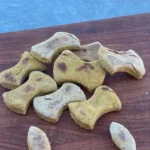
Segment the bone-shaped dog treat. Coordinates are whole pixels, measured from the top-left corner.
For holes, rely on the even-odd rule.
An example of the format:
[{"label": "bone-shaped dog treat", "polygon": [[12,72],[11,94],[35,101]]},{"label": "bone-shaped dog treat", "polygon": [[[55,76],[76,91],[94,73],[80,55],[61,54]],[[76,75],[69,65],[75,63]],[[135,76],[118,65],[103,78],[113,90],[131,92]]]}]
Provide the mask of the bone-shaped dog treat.
[{"label": "bone-shaped dog treat", "polygon": [[72,83],[64,83],[60,89],[53,93],[48,95],[37,97],[35,98],[33,102],[34,108],[39,117],[40,117],[47,121],[52,122],[54,123],[58,121],[60,117],[63,112],[68,106],[69,103],[72,102],[82,101],[86,100],[86,97],[83,91],[76,85]]},{"label": "bone-shaped dog treat", "polygon": [[81,102],[76,102],[68,104],[71,116],[76,123],[77,124],[81,127],[87,129],[94,129],[94,126],[99,117],[109,112],[115,111],[119,111],[121,108],[121,103],[118,97],[114,91],[110,88],[106,86],[101,86],[97,88],[96,89],[94,94],[89,100]]},{"label": "bone-shaped dog treat", "polygon": [[82,45],[80,49],[81,50],[73,51],[80,59],[81,59],[85,61],[92,62],[90,61],[98,60],[98,51],[99,49],[102,45],[98,42],[93,42],[93,43],[85,45]]},{"label": "bone-shaped dog treat", "polygon": [[118,123],[114,122],[112,122],[110,126],[110,133],[113,141],[117,147],[121,150],[136,150],[136,143],[134,138],[128,130],[127,128],[126,128],[122,125]]},{"label": "bone-shaped dog treat", "polygon": [[52,37],[45,41],[36,45],[32,46],[31,51],[32,55],[37,59],[41,61],[46,63],[50,63],[54,56],[63,51],[64,50],[68,49],[69,50],[76,50],[80,49],[80,42],[78,38],[74,35],[69,33],[63,32],[59,32],[55,33]]},{"label": "bone-shaped dog treat", "polygon": [[30,72],[38,70],[36,71],[42,71],[46,70],[46,66],[42,63],[34,58],[31,54],[32,53],[25,51],[27,52],[24,52],[20,61],[15,66],[0,73],[0,82],[2,86],[8,89],[14,89],[21,85],[24,80],[30,73]]},{"label": "bone-shaped dog treat", "polygon": [[116,51],[109,49],[105,47],[100,47],[98,54],[99,55],[99,59],[103,68],[112,75],[117,72],[126,72],[138,79],[141,79],[145,73],[145,69],[144,66],[143,61],[140,57],[136,52],[132,50],[124,51]]},{"label": "bone-shaped dog treat", "polygon": [[51,150],[51,148],[49,140],[45,133],[40,129],[34,126],[31,126],[29,129],[27,138],[27,142],[29,150]]},{"label": "bone-shaped dog treat", "polygon": [[54,64],[53,73],[55,79],[58,84],[60,84],[66,82],[73,82],[78,83],[82,85],[87,88],[90,92],[103,83],[106,73],[102,68],[99,61],[88,62],[84,62],[73,53],[70,51],[66,50],[62,52],[62,53],[56,60]]},{"label": "bone-shaped dog treat", "polygon": [[33,99],[34,98],[37,96],[38,96],[49,93],[49,92],[53,92],[53,91],[57,90],[57,86],[54,80],[49,76],[43,73],[38,71],[33,71],[29,76],[29,80],[25,83],[19,87],[11,91],[4,93],[3,96],[4,101],[7,107],[13,111],[20,114],[26,114],[29,106]]}]

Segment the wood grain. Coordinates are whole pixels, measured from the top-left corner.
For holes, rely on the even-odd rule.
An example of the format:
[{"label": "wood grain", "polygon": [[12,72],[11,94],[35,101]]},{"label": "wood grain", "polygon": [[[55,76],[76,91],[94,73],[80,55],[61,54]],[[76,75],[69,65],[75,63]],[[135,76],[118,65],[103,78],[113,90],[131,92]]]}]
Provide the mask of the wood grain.
[{"label": "wood grain", "polygon": [[[26,142],[28,129],[32,124],[39,127],[46,132],[51,142],[52,150],[117,150],[117,149],[112,142],[109,132],[109,126],[112,121],[119,122],[127,127],[135,137],[137,144],[137,150],[150,150],[150,14],[143,14],[139,15],[96,21],[68,25],[31,30],[12,33],[0,34],[0,72],[14,65],[18,62],[20,54],[27,50],[30,50],[31,46],[45,40],[58,31],[66,31],[74,34],[80,39],[82,44],[87,44],[91,42],[98,41],[107,47],[118,50],[124,50],[133,49],[137,51],[144,61],[147,72],[143,79],[137,80],[128,74],[122,73],[115,74],[114,76],[107,75],[104,84],[114,89],[119,96],[123,104],[123,107],[121,111],[107,114],[101,117],[97,122],[94,131],[87,131],[78,127],[70,117],[68,110],[64,112],[59,122],[55,124],[52,124],[40,119],[35,113],[32,106],[30,107],[27,116],[21,116],[7,109],[4,104],[1,94],[8,90],[1,87],[0,88],[0,150],[28,150]],[[52,64],[49,65],[47,73],[52,76]]]}]

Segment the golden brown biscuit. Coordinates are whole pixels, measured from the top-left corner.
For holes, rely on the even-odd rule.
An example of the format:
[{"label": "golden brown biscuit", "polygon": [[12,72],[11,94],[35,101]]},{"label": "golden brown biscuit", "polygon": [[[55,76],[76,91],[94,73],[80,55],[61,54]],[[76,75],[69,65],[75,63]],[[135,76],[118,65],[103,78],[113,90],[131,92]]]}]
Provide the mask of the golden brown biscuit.
[{"label": "golden brown biscuit", "polygon": [[19,87],[11,91],[7,92],[2,95],[5,103],[8,108],[17,113],[25,115],[30,104],[35,97],[38,96],[49,93],[49,92],[53,92],[53,91],[57,90],[57,86],[54,80],[49,76],[43,73],[38,71],[35,71],[31,73],[29,77],[29,80]]},{"label": "golden brown biscuit", "polygon": [[68,49],[71,50],[78,50],[80,47],[80,42],[78,38],[74,35],[66,32],[58,32],[56,33],[50,38],[45,41],[42,42],[36,45],[32,46],[31,51],[31,52],[34,57],[42,62],[46,63],[50,63],[52,60],[54,56],[55,56],[64,50]]},{"label": "golden brown biscuit", "polygon": [[100,47],[98,54],[99,55],[99,59],[103,68],[112,75],[117,72],[126,72],[138,79],[141,79],[145,73],[145,69],[144,66],[143,61],[140,57],[136,52],[132,50],[124,51],[117,51],[109,49],[105,47]]},{"label": "golden brown biscuit", "polygon": [[90,130],[94,129],[94,126],[99,117],[109,112],[115,111],[119,111],[121,108],[121,103],[118,97],[114,91],[110,88],[106,86],[101,86],[97,88],[96,89],[94,95],[88,100],[87,101],[79,102],[72,103],[68,104],[71,116],[76,123],[77,124],[81,127],[86,129],[90,129]]},{"label": "golden brown biscuit", "polygon": [[30,72],[38,70],[36,71],[42,71],[46,70],[46,66],[42,63],[34,58],[30,53],[30,52],[25,51],[27,52],[24,52],[21,58],[21,59],[15,66],[0,73],[0,82],[2,86],[8,89],[14,89],[18,87],[22,84],[24,80],[30,73]]},{"label": "golden brown biscuit", "polygon": [[28,133],[27,142],[29,150],[51,150],[51,148],[49,140],[45,133],[40,129],[34,126],[31,126],[29,129]]},{"label": "golden brown biscuit", "polygon": [[73,53],[70,51],[66,50],[61,53],[61,54],[56,60],[54,64],[53,72],[54,78],[58,84],[60,84],[66,82],[73,82],[78,83],[82,85],[86,88],[91,92],[97,87],[103,83],[106,74],[105,72],[102,68],[99,61],[88,62],[84,62]]}]

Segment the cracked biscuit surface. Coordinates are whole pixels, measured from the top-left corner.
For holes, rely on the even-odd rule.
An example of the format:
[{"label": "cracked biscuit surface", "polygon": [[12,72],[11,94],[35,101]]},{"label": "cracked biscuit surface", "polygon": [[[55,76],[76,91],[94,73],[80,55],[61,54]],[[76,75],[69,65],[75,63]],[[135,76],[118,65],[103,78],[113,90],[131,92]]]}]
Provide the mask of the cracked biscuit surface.
[{"label": "cracked biscuit surface", "polygon": [[103,68],[112,75],[117,72],[126,72],[138,79],[140,79],[144,76],[145,72],[145,69],[143,61],[139,55],[133,50],[123,51],[117,51],[109,49],[105,47],[100,47],[98,53],[99,59]]}]

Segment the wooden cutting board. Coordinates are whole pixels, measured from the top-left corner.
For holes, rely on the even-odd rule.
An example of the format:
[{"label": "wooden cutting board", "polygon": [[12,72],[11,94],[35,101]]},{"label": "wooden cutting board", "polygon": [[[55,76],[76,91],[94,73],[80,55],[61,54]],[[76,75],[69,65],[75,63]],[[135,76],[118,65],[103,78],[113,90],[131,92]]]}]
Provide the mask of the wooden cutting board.
[{"label": "wooden cutting board", "polygon": [[[121,17],[112,19],[67,25],[27,31],[16,32],[12,33],[0,34],[0,72],[15,65],[18,61],[21,53],[25,51],[30,50],[31,46],[36,44],[52,36],[55,32],[62,31],[73,33],[80,39],[82,44],[86,44],[91,42],[98,41],[107,47],[118,50],[126,50],[131,49],[136,50],[143,59],[147,72],[143,79],[137,80],[131,76],[125,73],[118,73],[112,76],[107,75],[104,84],[111,87],[118,95],[122,101],[123,107],[121,111],[107,114],[101,117],[97,122],[94,131],[89,131],[85,130],[76,125],[71,118],[68,109],[64,112],[58,123],[55,124],[49,123],[39,118],[35,113],[32,106],[30,106],[27,115],[23,116],[15,113],[6,108],[1,95],[8,90],[1,87],[0,88],[0,150],[28,150],[26,142],[29,127],[33,125],[38,127],[45,131],[51,142],[52,150],[117,150],[111,139],[109,132],[109,126],[112,121],[118,122],[126,126],[134,136],[137,143],[137,150],[150,150],[150,14],[142,14],[133,16]],[[52,76],[52,65],[49,65],[47,73]]]}]

